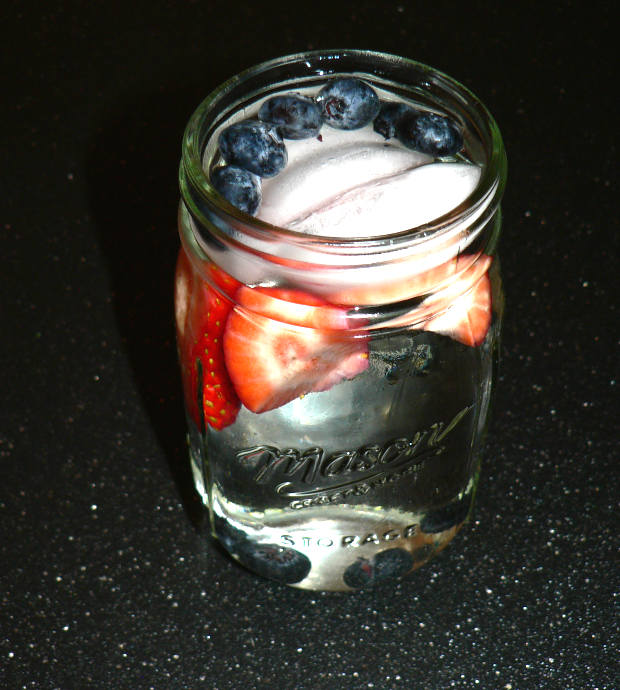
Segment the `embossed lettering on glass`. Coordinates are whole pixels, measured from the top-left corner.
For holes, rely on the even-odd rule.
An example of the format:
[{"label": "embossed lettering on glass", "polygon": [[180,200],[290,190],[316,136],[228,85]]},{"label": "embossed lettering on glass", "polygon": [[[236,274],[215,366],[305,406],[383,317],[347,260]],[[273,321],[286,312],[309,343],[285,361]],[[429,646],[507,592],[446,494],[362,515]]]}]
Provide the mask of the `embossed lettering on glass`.
[{"label": "embossed lettering on glass", "polygon": [[346,50],[293,55],[259,65],[231,79],[208,96],[191,118],[184,136],[180,176],[179,230],[182,243],[175,280],[177,338],[187,416],[190,461],[196,487],[209,514],[213,534],[236,560],[259,575],[304,589],[355,590],[404,575],[427,561],[451,541],[471,515],[497,357],[503,303],[497,247],[501,224],[500,205],[506,177],[506,159],[498,127],[480,101],[457,81],[421,64],[387,54]]}]

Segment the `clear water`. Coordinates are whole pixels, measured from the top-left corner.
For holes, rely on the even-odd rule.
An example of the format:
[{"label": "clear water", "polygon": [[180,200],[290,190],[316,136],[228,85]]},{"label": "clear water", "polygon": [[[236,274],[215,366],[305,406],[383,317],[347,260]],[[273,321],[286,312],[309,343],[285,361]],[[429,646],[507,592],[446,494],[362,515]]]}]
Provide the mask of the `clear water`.
[{"label": "clear water", "polygon": [[470,510],[478,472],[479,453],[490,400],[497,326],[496,319],[483,344],[475,349],[431,332],[403,331],[371,340],[368,371],[327,391],[307,395],[273,411],[255,415],[243,407],[235,423],[219,432],[209,428],[203,438],[191,422],[191,458],[197,489],[211,511],[214,533],[235,558],[257,573],[301,588],[339,590],[355,589],[389,577],[400,576],[425,562],[455,536]]}]

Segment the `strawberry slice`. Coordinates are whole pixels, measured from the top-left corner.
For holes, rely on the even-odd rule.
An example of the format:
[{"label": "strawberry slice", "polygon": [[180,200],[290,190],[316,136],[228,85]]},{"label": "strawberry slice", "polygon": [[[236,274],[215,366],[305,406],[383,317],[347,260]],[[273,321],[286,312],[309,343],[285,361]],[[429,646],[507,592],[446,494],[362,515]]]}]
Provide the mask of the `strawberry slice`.
[{"label": "strawberry slice", "polygon": [[235,296],[240,307],[235,307],[229,317],[224,335],[224,352],[227,369],[237,394],[243,404],[252,412],[259,413],[275,409],[307,393],[327,390],[343,380],[353,378],[368,368],[368,349],[365,337],[354,338],[343,332],[348,323],[345,309],[334,306],[315,296],[300,290],[288,290],[276,288],[255,288],[241,287]]},{"label": "strawberry slice", "polygon": [[462,296],[450,303],[445,312],[427,321],[424,326],[424,330],[446,335],[466,345],[473,347],[479,346],[483,342],[490,327],[492,315],[492,299],[491,284],[487,271]]},{"label": "strawberry slice", "polygon": [[241,286],[240,282],[216,265],[212,263],[207,266],[207,273],[210,279],[221,292],[231,297],[235,294],[236,290]]},{"label": "strawberry slice", "polygon": [[[222,341],[222,337],[228,316],[232,309],[232,303],[202,279],[191,266],[185,253],[182,249],[178,260],[175,284],[176,298],[177,337],[187,411],[200,430],[204,423],[219,431],[236,420],[240,405],[225,368]],[[238,282],[215,267],[209,269],[216,272],[211,277],[219,284],[226,281],[228,287],[237,287],[228,281]]]},{"label": "strawberry slice", "polygon": [[459,271],[465,270],[477,257],[470,255],[462,255],[429,269],[420,271],[410,264],[404,267],[412,270],[404,277],[395,278],[387,272],[385,281],[374,283],[365,283],[352,287],[330,292],[329,299],[332,303],[353,306],[390,304],[423,295],[437,288],[449,280]]},{"label": "strawberry slice", "polygon": [[[482,255],[462,255],[431,269],[396,282],[362,286],[330,295],[330,299],[341,304],[378,305],[399,302],[437,290],[412,310],[383,324],[389,327],[397,327],[418,324],[425,330],[442,334],[469,346],[477,346],[483,342],[491,322],[491,285],[487,272],[492,262],[492,256]],[[439,311],[439,316],[432,316]]]},{"label": "strawberry slice", "polygon": [[474,263],[471,256],[460,257],[457,263],[460,273],[444,287],[426,299],[418,306],[406,314],[385,324],[393,327],[421,323],[422,329],[448,336],[466,345],[474,347],[480,345],[484,340],[490,326],[492,315],[491,285],[488,273],[493,258],[481,254]]}]

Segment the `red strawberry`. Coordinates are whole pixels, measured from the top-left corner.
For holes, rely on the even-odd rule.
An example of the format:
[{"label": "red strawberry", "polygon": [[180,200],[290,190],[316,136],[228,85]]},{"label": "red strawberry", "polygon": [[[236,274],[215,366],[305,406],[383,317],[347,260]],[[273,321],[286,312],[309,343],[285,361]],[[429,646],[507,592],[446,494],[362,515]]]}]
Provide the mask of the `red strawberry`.
[{"label": "red strawberry", "polygon": [[444,313],[427,321],[424,326],[424,330],[446,335],[466,345],[474,347],[480,345],[484,340],[491,323],[492,311],[491,283],[487,271],[462,296],[451,302]]},{"label": "red strawberry", "polygon": [[[387,304],[415,297],[438,288],[437,292],[426,299],[418,306],[409,312],[384,324],[391,327],[419,324],[421,328],[448,336],[469,346],[477,346],[483,342],[491,322],[491,288],[488,271],[493,259],[486,255],[462,255],[434,268],[401,281],[376,285],[365,285],[330,295],[331,299],[343,304]],[[437,317],[431,317],[436,312],[441,312]]]},{"label": "red strawberry", "polygon": [[[228,316],[232,308],[232,303],[207,283],[193,270],[185,254],[182,250],[177,265],[176,290],[176,309],[179,352],[187,409],[194,422],[201,428],[203,415],[205,424],[219,430],[235,421],[240,405],[225,368],[222,344],[222,336]],[[221,279],[234,280],[216,268]]]},{"label": "red strawberry", "polygon": [[492,314],[491,287],[488,272],[493,258],[481,254],[474,263],[471,256],[460,257],[458,261],[458,270],[462,272],[443,288],[423,301],[420,305],[410,312],[390,322],[390,326],[421,323],[424,330],[442,334],[469,346],[478,346],[483,342],[490,326]]},{"label": "red strawberry", "polygon": [[[462,270],[476,258],[472,256],[462,256],[458,259],[454,258],[430,269],[420,271],[411,263],[404,267],[411,270],[403,279],[400,272],[397,280],[388,270],[384,281],[376,283],[363,283],[353,287],[348,287],[334,292],[330,292],[329,299],[332,303],[347,305],[376,305],[393,303],[423,295],[436,288],[451,278],[458,270]],[[399,265],[398,269],[404,268]]]},{"label": "red strawberry", "polygon": [[207,273],[211,281],[226,295],[232,297],[236,291],[241,285],[241,283],[216,265],[212,263],[207,266]]},{"label": "red strawberry", "polygon": [[342,380],[352,378],[368,368],[368,348],[364,338],[353,338],[342,331],[347,328],[346,310],[332,305],[308,293],[298,290],[285,290],[277,288],[254,288],[242,287],[237,293],[238,306],[230,314],[224,336],[224,355],[229,374],[240,400],[249,410],[258,413],[277,408],[307,393],[326,390]]}]

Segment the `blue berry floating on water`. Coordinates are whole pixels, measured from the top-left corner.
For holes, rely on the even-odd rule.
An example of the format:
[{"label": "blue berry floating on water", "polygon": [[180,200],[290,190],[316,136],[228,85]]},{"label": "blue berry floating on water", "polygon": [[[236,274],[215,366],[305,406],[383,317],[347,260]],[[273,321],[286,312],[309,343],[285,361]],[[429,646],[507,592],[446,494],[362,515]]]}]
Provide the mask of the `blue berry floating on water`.
[{"label": "blue berry floating on water", "polygon": [[255,214],[260,205],[262,195],[260,177],[240,167],[227,165],[213,169],[211,176],[211,181],[216,190],[235,207],[251,215]]},{"label": "blue berry floating on water", "polygon": [[219,138],[219,147],[223,157],[228,164],[243,168],[261,177],[272,177],[278,174],[285,166],[287,162],[287,151],[281,136],[275,125],[254,120],[244,120],[231,125],[222,131]]},{"label": "blue berry floating on water", "polygon": [[296,140],[315,137],[319,134],[322,124],[322,115],[319,106],[310,98],[295,94],[287,94],[274,96],[263,103],[259,109],[258,116],[261,121],[271,123],[277,126],[280,133],[284,138]]},{"label": "blue berry floating on water", "polygon": [[376,93],[368,84],[354,77],[348,77],[333,80],[327,83],[319,92],[316,97],[316,101],[321,109],[326,124],[337,129],[350,130],[359,129],[372,121],[378,113],[380,108],[380,102]]},{"label": "blue berry floating on water", "polygon": [[396,133],[400,141],[408,148],[434,156],[446,156],[456,154],[463,146],[463,140],[461,132],[457,125],[449,118],[434,113],[414,111],[401,117],[396,126]]},{"label": "blue berry floating on water", "polygon": [[404,103],[396,102],[382,102],[378,115],[374,118],[373,127],[374,131],[382,135],[386,140],[396,136],[396,126],[403,116],[407,114],[416,112],[414,109]]}]

